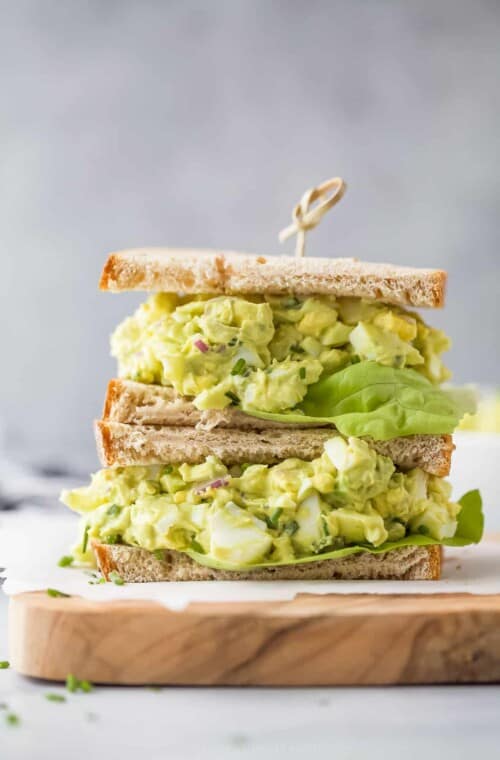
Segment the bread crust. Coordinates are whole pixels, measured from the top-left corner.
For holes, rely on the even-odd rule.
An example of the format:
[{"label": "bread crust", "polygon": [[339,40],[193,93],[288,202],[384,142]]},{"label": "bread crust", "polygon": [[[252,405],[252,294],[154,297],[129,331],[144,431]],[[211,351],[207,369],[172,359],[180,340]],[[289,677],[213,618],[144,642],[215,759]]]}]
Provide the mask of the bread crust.
[{"label": "bread crust", "polygon": [[356,580],[382,579],[405,580],[438,580],[441,574],[442,550],[441,546],[415,547],[406,547],[381,554],[362,553],[339,559],[329,559],[297,565],[292,565],[243,571],[215,570],[199,564],[181,552],[165,550],[161,559],[142,548],[123,545],[107,545],[94,540],[91,545],[98,566],[107,581],[111,572],[117,572],[125,582],[216,580],[327,580],[331,579]]},{"label": "bread crust", "polygon": [[[172,388],[142,384],[118,379],[109,382],[103,412],[103,420],[97,423],[96,434],[100,451],[106,463],[115,457],[115,451],[120,448],[120,443],[112,439],[119,437],[127,449],[131,443],[133,430],[128,427],[121,429],[105,423],[118,423],[139,428],[144,440],[140,447],[147,447],[148,432],[142,428],[151,426],[160,433],[151,433],[151,445],[158,457],[164,454],[162,429],[181,428],[196,428],[202,446],[214,439],[208,433],[219,434],[219,440],[224,441],[224,431],[236,438],[236,444],[240,446],[248,440],[248,447],[254,445],[260,433],[268,434],[272,431],[281,431],[276,445],[281,446],[282,435],[287,432],[291,439],[298,430],[301,444],[306,440],[306,452],[313,445],[314,457],[321,454],[323,442],[330,436],[334,427],[314,424],[305,425],[278,423],[253,417],[231,407],[209,412],[201,412],[195,408],[190,399],[179,397]],[[454,446],[450,435],[413,435],[382,441],[365,440],[379,453],[389,457],[404,471],[418,466],[425,471],[441,477],[449,474]],[[248,438],[248,433],[253,433],[253,440]],[[243,436],[237,431],[245,431],[247,435]],[[249,461],[250,452],[243,461]],[[305,434],[306,429],[310,431],[310,435]],[[303,456],[300,452],[294,456]]]},{"label": "bread crust", "polygon": [[327,294],[334,296],[347,296],[378,300],[394,304],[438,308],[444,305],[446,274],[443,270],[404,267],[380,263],[362,262],[352,258],[300,258],[285,256],[265,256],[199,249],[143,248],[120,251],[110,254],[105,264],[100,280],[100,289],[116,292],[130,290],[220,294],[243,293],[280,294],[295,293],[301,295]]}]

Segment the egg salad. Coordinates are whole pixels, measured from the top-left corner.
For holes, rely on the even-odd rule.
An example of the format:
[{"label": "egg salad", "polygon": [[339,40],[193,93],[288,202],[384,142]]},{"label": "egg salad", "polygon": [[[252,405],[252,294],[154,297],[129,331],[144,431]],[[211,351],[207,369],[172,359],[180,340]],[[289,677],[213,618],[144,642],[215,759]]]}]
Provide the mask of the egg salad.
[{"label": "egg salad", "polygon": [[95,539],[102,543],[138,546],[155,553],[168,549],[187,553],[202,564],[213,564],[230,569],[239,569],[263,563],[288,563],[352,546],[374,549],[413,535],[426,536],[438,543],[455,535],[460,505],[450,500],[451,487],[446,481],[417,469],[406,472],[398,471],[390,458],[378,454],[363,440],[334,434],[325,442],[323,455],[313,460],[287,459],[276,465],[251,464],[229,468],[212,455],[201,464],[134,466],[101,470],[94,475],[89,486],[62,493],[62,502],[82,515],[81,535],[73,554],[78,561],[93,564],[91,542]]},{"label": "egg salad", "polygon": [[182,396],[192,398],[195,406],[201,410],[238,406],[245,412],[282,413],[293,409],[304,400],[309,388],[320,380],[356,363],[370,362],[386,367],[414,370],[433,384],[438,385],[450,375],[439,357],[449,348],[449,341],[443,332],[427,326],[416,313],[395,306],[353,298],[314,297],[202,296],[187,299],[171,294],[160,293],[152,296],[116,329],[111,339],[112,353],[118,360],[120,376],[141,382],[171,386]]}]

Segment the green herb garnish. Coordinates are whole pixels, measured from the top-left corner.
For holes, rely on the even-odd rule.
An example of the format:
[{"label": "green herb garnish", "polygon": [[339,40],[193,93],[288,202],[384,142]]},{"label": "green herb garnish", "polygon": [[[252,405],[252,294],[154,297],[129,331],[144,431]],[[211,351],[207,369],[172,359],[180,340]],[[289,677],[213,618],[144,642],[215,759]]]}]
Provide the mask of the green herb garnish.
[{"label": "green herb garnish", "polygon": [[230,339],[227,345],[230,347],[232,347],[236,346],[238,342],[238,339],[235,335],[234,337]]},{"label": "green herb garnish", "polygon": [[121,543],[121,535],[119,534],[109,534],[105,539],[104,543],[113,545],[119,543]]},{"label": "green herb garnish", "polygon": [[122,507],[116,504],[113,504],[107,509],[106,514],[109,516],[114,516],[118,515],[121,511]]},{"label": "green herb garnish", "polygon": [[302,304],[300,300],[295,297],[291,297],[287,299],[282,303],[282,304],[285,309],[298,309],[300,308]]},{"label": "green herb garnish", "polygon": [[225,394],[225,396],[231,400],[234,405],[238,405],[239,403],[239,398],[233,392],[229,391],[228,390]]},{"label": "green herb garnish", "polygon": [[284,509],[281,508],[276,508],[271,515],[266,515],[265,518],[267,524],[270,528],[274,529],[277,527],[279,519]]},{"label": "green herb garnish", "polygon": [[417,532],[422,535],[427,536],[429,535],[429,528],[425,525],[420,525],[418,528]]},{"label": "green herb garnish", "polygon": [[107,581],[106,580],[104,576],[99,577],[97,576],[96,575],[94,580],[92,580],[88,581],[89,585],[98,585],[103,584]]},{"label": "green herb garnish", "polygon": [[247,364],[244,358],[240,357],[234,365],[231,371],[231,375],[235,376],[237,375],[241,375],[245,372]]},{"label": "green herb garnish", "polygon": [[299,528],[299,525],[297,521],[293,520],[292,520],[285,524],[285,525],[283,530],[285,534],[291,536],[295,534]]},{"label": "green herb garnish", "polygon": [[165,550],[161,549],[157,549],[153,551],[153,554],[156,559],[160,561],[165,561]]},{"label": "green herb garnish", "polygon": [[300,367],[299,372],[299,376],[301,379],[305,379],[306,377],[306,371],[305,367]]},{"label": "green herb garnish", "polygon": [[73,693],[77,691],[79,684],[79,682],[77,678],[72,674],[68,674],[66,678],[66,686],[67,690]]},{"label": "green herb garnish", "polygon": [[46,693],[45,698],[49,701],[53,702],[60,703],[66,702],[66,698],[64,695],[56,693]]},{"label": "green herb garnish", "polygon": [[68,598],[72,595],[65,593],[53,588],[47,588],[47,595],[54,598]]},{"label": "green herb garnish", "polygon": [[5,660],[6,661],[0,661],[0,669],[7,669],[11,666],[10,665],[9,661]]},{"label": "green herb garnish", "polygon": [[125,581],[123,579],[116,571],[113,571],[109,573],[109,579],[116,585],[120,586],[124,585]]},{"label": "green herb garnish", "polygon": [[73,563],[74,559],[74,557],[70,555],[63,555],[58,562],[58,566],[61,567],[65,567],[69,566]]},{"label": "green herb garnish", "polygon": [[82,545],[82,553],[86,553],[87,549],[88,541],[88,534],[90,529],[90,525],[86,525],[83,538]]},{"label": "green herb garnish", "polygon": [[81,680],[72,674],[68,674],[66,678],[66,689],[72,693],[79,691],[81,691],[88,694],[93,688],[92,683],[87,680]]},{"label": "green herb garnish", "polygon": [[205,552],[203,548],[200,543],[193,539],[191,543],[191,547],[190,548],[194,551],[201,554],[204,554]]},{"label": "green herb garnish", "polygon": [[173,465],[167,465],[163,468],[162,472],[162,476],[171,474],[173,471]]},{"label": "green herb garnish", "polygon": [[5,717],[5,720],[8,725],[19,725],[20,721],[20,717],[13,713],[7,713]]}]

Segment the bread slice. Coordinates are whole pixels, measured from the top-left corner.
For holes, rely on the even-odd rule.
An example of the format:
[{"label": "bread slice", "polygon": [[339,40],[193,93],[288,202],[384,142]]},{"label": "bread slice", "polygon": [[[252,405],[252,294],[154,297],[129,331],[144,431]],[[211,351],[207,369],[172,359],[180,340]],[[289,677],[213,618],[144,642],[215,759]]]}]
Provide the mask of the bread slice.
[{"label": "bread slice", "polygon": [[394,304],[422,307],[440,307],[444,304],[446,273],[440,270],[404,267],[387,264],[362,262],[348,258],[300,258],[285,256],[261,256],[220,251],[158,248],[143,248],[110,253],[101,275],[100,289],[116,292],[129,290],[220,294],[243,293],[278,294],[295,293],[301,295],[323,294],[367,298]]},{"label": "bread slice", "polygon": [[[330,428],[261,429],[257,430],[222,428],[207,430],[183,426],[154,426],[132,425],[106,420],[95,422],[95,432],[98,454],[104,467],[177,463],[193,464],[204,460],[208,455],[215,455],[228,465],[246,463],[272,464],[287,458],[313,459],[322,455],[324,443],[333,434]],[[418,467],[432,474],[443,476],[449,472],[453,444],[450,436],[409,436],[385,441],[366,440],[376,451],[391,458],[397,466],[404,470]]]},{"label": "bread slice", "polygon": [[114,571],[126,582],[217,580],[257,580],[261,581],[282,580],[383,580],[438,580],[441,573],[442,551],[440,546],[418,547],[406,547],[379,554],[363,553],[338,559],[326,559],[322,561],[244,571],[215,570],[199,564],[181,552],[165,550],[163,559],[159,559],[153,554],[142,548],[123,545],[110,545],[92,541],[92,548],[99,568],[106,578]]},{"label": "bread slice", "polygon": [[227,407],[221,410],[213,410],[199,411],[193,404],[190,398],[178,395],[174,388],[120,379],[111,379],[108,384],[103,411],[102,419],[131,424],[181,426],[196,426],[203,429],[228,428],[255,430],[270,429],[295,429],[299,427],[309,428],[326,427],[320,423],[312,423],[300,425],[296,423],[281,423],[257,418],[249,415],[234,407]]}]

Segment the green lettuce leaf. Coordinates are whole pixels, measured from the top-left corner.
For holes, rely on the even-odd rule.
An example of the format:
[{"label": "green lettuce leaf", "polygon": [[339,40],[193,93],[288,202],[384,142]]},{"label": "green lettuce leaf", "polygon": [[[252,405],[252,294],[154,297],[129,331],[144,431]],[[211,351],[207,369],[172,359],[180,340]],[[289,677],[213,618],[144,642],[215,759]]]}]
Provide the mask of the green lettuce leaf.
[{"label": "green lettuce leaf", "polygon": [[377,554],[408,546],[419,546],[440,545],[458,547],[479,543],[483,535],[484,519],[482,511],[482,499],[478,489],[467,492],[459,501],[461,508],[458,516],[456,533],[453,537],[440,541],[421,534],[409,535],[397,541],[387,542],[378,547],[366,545],[357,545],[309,556],[298,558],[292,561],[271,562],[249,565],[236,565],[217,560],[207,555],[191,551],[185,552],[196,562],[214,569],[229,570],[241,570],[250,571],[255,569],[295,564],[301,564],[329,559],[336,559],[363,552]]},{"label": "green lettuce leaf", "polygon": [[414,370],[392,368],[369,361],[362,361],[321,379],[310,387],[302,403],[292,412],[280,414],[255,412],[249,409],[243,410],[250,415],[274,421],[303,423],[314,422],[333,424],[343,435],[358,437],[368,436],[376,440],[387,440],[395,437],[417,434],[443,434],[452,433],[465,413],[471,408],[470,397],[456,392],[440,389]]}]

